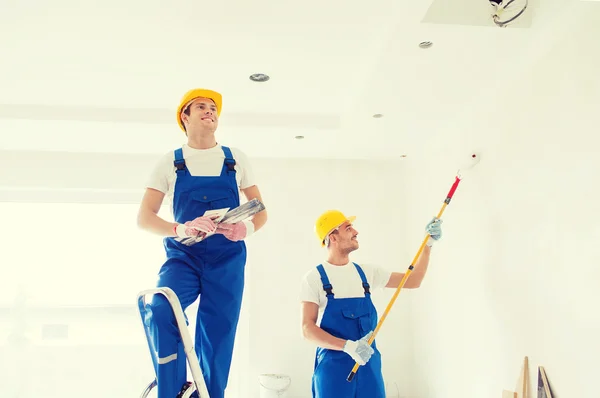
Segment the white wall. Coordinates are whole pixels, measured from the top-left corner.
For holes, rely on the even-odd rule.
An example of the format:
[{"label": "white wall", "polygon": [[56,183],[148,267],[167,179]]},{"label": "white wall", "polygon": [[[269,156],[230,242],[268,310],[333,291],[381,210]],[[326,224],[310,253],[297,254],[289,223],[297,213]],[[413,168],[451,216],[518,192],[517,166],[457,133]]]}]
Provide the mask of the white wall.
[{"label": "white wall", "polygon": [[[419,295],[419,303],[413,302],[415,392],[424,397],[500,397],[503,389],[515,389],[525,355],[529,357],[530,398],[536,397],[537,367],[544,365],[556,398],[599,396],[594,383],[598,370],[600,320],[598,283],[600,279],[600,227],[596,219],[600,163],[598,158],[597,105],[592,102],[570,104],[571,97],[562,93],[575,87],[569,84],[574,75],[563,69],[563,63],[557,57],[542,61],[536,73],[511,82],[510,87],[536,91],[539,99],[528,107],[510,99],[497,104],[482,104],[493,113],[484,124],[463,123],[471,131],[467,142],[481,144],[481,163],[465,175],[451,204],[444,213],[444,239],[437,248],[435,270],[431,272]],[[407,196],[408,226],[414,229],[422,220],[411,216],[438,209],[445,194],[439,184],[450,186],[454,177],[455,168],[435,169],[430,162],[445,151],[433,147],[430,158],[406,163],[406,183],[416,195]],[[410,242],[413,247],[418,237],[410,234]],[[485,109],[473,109],[473,115]]]},{"label": "white wall", "polygon": [[[435,246],[430,271],[421,290],[402,292],[378,337],[385,355],[384,372],[389,383],[399,385],[400,396],[428,398],[500,396],[502,390],[516,387],[524,356],[529,356],[531,390],[535,385],[538,364],[545,367],[556,397],[594,397],[593,381],[600,351],[598,342],[600,295],[595,289],[600,279],[598,241],[600,230],[595,219],[597,183],[600,174],[596,145],[590,141],[593,125],[583,123],[577,128],[569,128],[565,109],[556,97],[547,97],[536,112],[506,108],[513,118],[498,125],[472,126],[472,141],[481,142],[482,162],[465,176],[444,215],[443,240]],[[259,373],[287,373],[293,377],[290,397],[309,397],[314,348],[300,338],[297,292],[301,274],[321,260],[323,254],[313,238],[312,221],[321,210],[336,206],[357,215],[362,247],[354,259],[375,262],[404,271],[421,241],[423,225],[437,213],[454,179],[457,163],[444,157],[444,147],[432,145],[428,159],[405,158],[400,169],[394,164],[357,161],[254,160],[270,216],[269,225],[249,241],[250,253],[246,300],[232,385],[257,398]],[[59,161],[48,154],[33,155],[0,153],[0,199],[60,200],[66,191],[19,190],[14,187],[76,187],[81,190],[66,192],[80,201],[118,201],[136,204],[140,197],[138,189],[155,157],[125,158],[105,155],[83,161],[81,156],[64,154]],[[131,345],[127,355],[122,349],[118,364],[139,362],[138,369],[121,378],[123,396],[138,392],[151,374],[143,340]],[[99,347],[93,354],[70,361],[104,363],[104,374],[112,374],[107,350]],[[139,265],[136,270],[152,279],[160,259],[153,266]],[[391,296],[391,290],[376,301],[381,312]],[[48,256],[55,267],[61,267],[60,250]],[[63,357],[56,355],[46,363],[56,371]],[[552,127],[561,127],[566,134],[551,136]],[[69,181],[55,175],[56,168],[70,175]],[[76,378],[82,382],[93,376],[84,372]],[[101,165],[101,170],[89,170],[90,164]],[[131,296],[138,291],[132,279]],[[139,321],[130,318],[131,327]]]},{"label": "white wall", "polygon": [[[356,226],[360,234],[361,248],[353,258],[357,261],[367,261],[380,264],[391,269],[406,269],[409,260],[406,251],[397,244],[405,238],[394,227],[406,217],[405,199],[393,194],[401,184],[403,174],[396,164],[381,162],[345,161],[290,161],[284,162],[258,161],[259,177],[265,181],[263,192],[269,207],[269,225],[252,242],[251,272],[255,278],[250,281],[251,295],[251,340],[253,344],[250,358],[254,373],[286,373],[292,375],[293,380],[290,397],[310,397],[310,379],[314,362],[314,347],[301,339],[300,320],[298,296],[300,279],[306,271],[324,259],[325,252],[319,246],[313,231],[314,218],[328,208],[339,208],[349,214],[357,214]],[[410,392],[410,350],[411,331],[408,325],[409,307],[401,304],[394,308],[380,334],[379,343],[384,351],[385,372],[391,389],[397,383],[406,394]],[[376,301],[380,313],[384,310],[393,292],[384,292]],[[421,230],[428,220],[424,214]],[[266,176],[273,171],[272,177]]]},{"label": "white wall", "polygon": [[[325,255],[314,236],[313,223],[319,213],[332,207],[356,215],[362,245],[353,260],[375,262],[391,269],[405,270],[416,248],[398,245],[406,238],[397,227],[407,217],[406,196],[402,194],[404,176],[398,164],[388,162],[254,159],[255,168],[269,213],[268,225],[248,241],[249,249],[247,287],[232,380],[232,391],[243,391],[243,397],[259,397],[258,375],[262,373],[284,373],[292,376],[291,397],[309,397],[315,347],[301,338],[298,296],[301,276],[310,268],[317,265]],[[73,295],[83,295],[88,288],[91,297],[84,302],[88,305],[108,304],[110,308],[98,314],[107,331],[99,334],[97,343],[78,340],[79,350],[66,341],[56,345],[53,352],[43,341],[43,350],[52,352],[37,359],[35,373],[51,367],[55,382],[45,392],[45,396],[67,398],[67,387],[78,397],[75,386],[98,382],[93,373],[65,371],[60,371],[63,358],[82,367],[87,364],[121,383],[122,396],[139,394],[152,375],[151,365],[135,309],[134,295],[146,284],[152,284],[162,258],[159,239],[153,239],[134,244],[148,246],[148,253],[137,263],[123,241],[143,232],[135,230],[134,206],[139,200],[142,187],[156,156],[125,157],[121,155],[93,155],[1,152],[0,157],[0,201],[60,202],[66,199],[89,203],[122,203],[118,215],[104,231],[94,231],[89,239],[102,250],[94,251],[95,259],[67,259],[64,239],[50,233],[45,236],[44,248],[51,247],[54,238],[57,250],[46,253],[48,262],[29,264],[26,255],[18,257],[27,270],[16,271],[7,261],[1,266],[4,274],[18,275],[21,281],[41,275],[37,289],[54,282]],[[405,291],[397,301],[379,335],[379,344],[384,353],[384,371],[392,393],[399,389],[406,397],[411,393],[412,357],[409,297],[417,292]],[[85,222],[87,206],[72,205],[71,217],[63,218],[58,214],[49,219],[56,224]],[[65,312],[60,319],[67,323],[85,322],[89,334],[93,324],[83,320],[77,311]],[[28,246],[18,242],[20,234],[4,233],[4,243],[27,251]],[[420,235],[432,211],[427,210],[420,215],[420,224],[411,233]],[[376,300],[380,312],[384,310],[393,292],[379,294]],[[24,213],[14,218],[28,224],[36,223],[35,213]],[[95,387],[98,394],[115,393],[115,387],[105,383]],[[120,338],[112,344],[108,330],[120,330]],[[110,286],[112,299],[99,298],[101,291]],[[93,278],[84,270],[91,263],[94,268],[107,267],[101,272],[91,270]],[[38,391],[36,379],[30,379],[28,393]],[[32,323],[41,325],[46,319],[34,314]],[[131,313],[120,310],[123,305],[131,307]],[[124,367],[134,363],[137,368],[127,371]],[[12,362],[1,362],[2,367],[10,368]],[[7,279],[5,292],[12,291]],[[4,305],[13,298],[5,296]],[[49,305],[60,303],[52,298]],[[21,352],[13,350],[11,358]],[[193,325],[192,307],[189,316]],[[152,254],[157,258],[149,264]]]}]

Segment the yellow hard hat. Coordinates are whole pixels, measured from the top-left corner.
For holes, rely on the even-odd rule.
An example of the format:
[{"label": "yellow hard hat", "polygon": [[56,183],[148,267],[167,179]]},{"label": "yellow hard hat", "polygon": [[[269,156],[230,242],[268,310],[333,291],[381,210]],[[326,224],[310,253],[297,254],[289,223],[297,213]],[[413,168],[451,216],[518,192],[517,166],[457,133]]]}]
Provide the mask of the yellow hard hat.
[{"label": "yellow hard hat", "polygon": [[321,247],[325,246],[325,238],[335,229],[341,225],[345,222],[349,222],[351,223],[357,218],[354,216],[346,217],[341,211],[335,210],[328,210],[319,216],[315,224],[315,231],[318,237],[321,242]]},{"label": "yellow hard hat", "polygon": [[185,94],[181,100],[177,110],[177,121],[181,129],[185,132],[184,125],[181,118],[181,114],[184,109],[189,105],[189,103],[198,98],[206,98],[210,99],[214,101],[217,109],[217,116],[220,116],[221,111],[222,107],[222,96],[220,93],[206,89],[198,88],[190,90]]}]

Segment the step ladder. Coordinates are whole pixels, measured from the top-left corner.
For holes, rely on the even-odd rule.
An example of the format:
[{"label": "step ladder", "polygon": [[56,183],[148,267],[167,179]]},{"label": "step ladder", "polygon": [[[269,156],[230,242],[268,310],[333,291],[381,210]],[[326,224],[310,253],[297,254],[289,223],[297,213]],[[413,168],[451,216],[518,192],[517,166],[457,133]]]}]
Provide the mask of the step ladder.
[{"label": "step ladder", "polygon": [[[144,290],[138,293],[138,305],[142,323],[155,369],[157,362],[157,352],[153,345],[149,332],[144,320],[146,311],[146,305],[148,301],[147,296],[152,296],[156,294],[162,294],[168,301],[173,311],[177,324],[184,347],[184,349],[193,380],[192,384],[184,393],[181,398],[188,398],[197,390],[200,398],[210,398],[194,347],[187,325],[186,319],[179,300],[173,290],[167,287]],[[154,387],[158,386],[156,378],[144,390],[139,398],[146,398]]]}]

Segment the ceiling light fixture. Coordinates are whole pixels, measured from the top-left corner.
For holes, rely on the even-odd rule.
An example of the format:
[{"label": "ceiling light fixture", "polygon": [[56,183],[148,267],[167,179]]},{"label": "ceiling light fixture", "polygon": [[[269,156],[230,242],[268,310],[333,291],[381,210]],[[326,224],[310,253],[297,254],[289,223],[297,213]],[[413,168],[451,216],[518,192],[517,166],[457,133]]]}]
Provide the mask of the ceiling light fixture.
[{"label": "ceiling light fixture", "polygon": [[302,135],[298,135],[294,137],[296,138],[295,139],[299,140],[304,139],[304,136]]},{"label": "ceiling light fixture", "polygon": [[420,43],[419,42],[419,47],[423,49],[426,49],[431,47],[433,43],[429,41],[424,41]]},{"label": "ceiling light fixture", "polygon": [[375,114],[371,117],[376,118],[382,118],[383,116],[383,114],[381,114],[377,113],[379,114]]},{"label": "ceiling light fixture", "polygon": [[270,78],[268,75],[260,73],[258,73],[250,75],[249,79],[255,82],[265,82],[269,80]]}]

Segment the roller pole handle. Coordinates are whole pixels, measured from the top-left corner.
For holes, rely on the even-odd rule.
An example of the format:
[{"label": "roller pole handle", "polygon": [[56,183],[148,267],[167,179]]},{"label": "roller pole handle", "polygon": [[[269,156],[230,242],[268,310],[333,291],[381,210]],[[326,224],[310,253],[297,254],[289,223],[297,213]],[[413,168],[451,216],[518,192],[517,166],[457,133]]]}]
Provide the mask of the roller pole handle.
[{"label": "roller pole handle", "polygon": [[448,193],[446,198],[444,202],[446,205],[449,204],[461,180],[457,175],[455,178],[455,181],[452,186]]},{"label": "roller pole handle", "polygon": [[358,368],[357,363],[355,366],[356,370],[355,370],[353,369],[347,377],[347,381],[350,382],[351,382],[356,374],[356,371]]},{"label": "roller pole handle", "polygon": [[[406,281],[412,272],[414,265],[418,260],[428,241],[430,235],[426,235],[418,251],[412,261],[390,301],[387,306],[369,340],[368,341],[370,346],[374,340],[376,335],[387,316],[391,308],[399,294]],[[457,176],[445,199],[443,204],[436,218],[440,219],[446,207],[450,202],[461,180],[459,176]],[[360,365],[355,361],[355,365],[347,377],[347,381],[351,382],[356,374]]]}]

